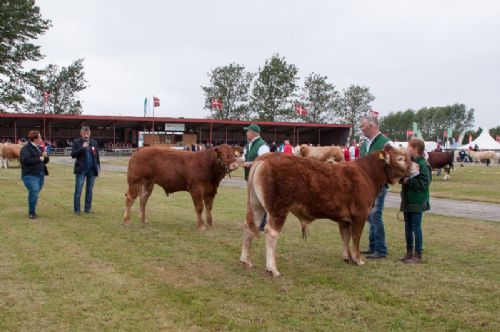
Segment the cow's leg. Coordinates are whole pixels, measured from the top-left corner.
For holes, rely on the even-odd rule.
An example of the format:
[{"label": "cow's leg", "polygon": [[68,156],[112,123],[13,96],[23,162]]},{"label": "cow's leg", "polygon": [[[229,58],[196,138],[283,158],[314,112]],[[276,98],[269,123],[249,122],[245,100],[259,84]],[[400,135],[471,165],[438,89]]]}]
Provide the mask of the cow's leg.
[{"label": "cow's leg", "polygon": [[281,276],[277,269],[276,264],[276,247],[279,233],[274,228],[271,222],[274,219],[268,214],[269,220],[265,227],[266,252],[266,270],[271,273],[275,277]]},{"label": "cow's leg", "polygon": [[243,242],[242,249],[240,257],[240,262],[245,263],[250,269],[253,265],[250,260],[250,250],[252,241],[254,237],[255,236],[253,231],[251,230],[246,221],[245,221],[244,225],[244,229]]},{"label": "cow's leg", "polygon": [[351,228],[350,224],[346,223],[338,223],[339,227],[340,234],[343,241],[343,260],[348,263],[349,262],[354,262],[353,258],[352,257],[349,245],[350,245],[351,233]]},{"label": "cow's leg", "polygon": [[203,210],[203,195],[202,190],[198,189],[191,189],[190,192],[193,202],[195,209],[195,210],[197,217],[197,226],[198,230],[203,231],[207,228],[205,227],[202,216]]},{"label": "cow's leg", "polygon": [[152,192],[154,187],[154,183],[152,182],[148,182],[143,184],[140,192],[139,199],[140,197],[140,217],[141,221],[145,224],[149,222],[147,220],[146,217],[146,212],[145,214],[146,206],[147,202]]},{"label": "cow's leg", "polygon": [[135,184],[129,184],[129,188],[125,194],[126,200],[125,205],[125,209],[123,219],[123,221],[125,225],[129,225],[130,223],[130,213],[131,207],[133,204],[139,193],[141,186],[140,182]]},{"label": "cow's leg", "polygon": [[361,266],[365,264],[360,254],[360,242],[362,231],[364,227],[366,217],[363,219],[358,219],[353,221],[351,225],[351,233],[353,245],[352,248],[352,257],[354,261],[355,261],[357,265]]},{"label": "cow's leg", "polygon": [[205,194],[203,198],[205,206],[205,208],[206,218],[208,226],[212,226],[213,223],[212,218],[211,212],[215,195],[213,194]]}]

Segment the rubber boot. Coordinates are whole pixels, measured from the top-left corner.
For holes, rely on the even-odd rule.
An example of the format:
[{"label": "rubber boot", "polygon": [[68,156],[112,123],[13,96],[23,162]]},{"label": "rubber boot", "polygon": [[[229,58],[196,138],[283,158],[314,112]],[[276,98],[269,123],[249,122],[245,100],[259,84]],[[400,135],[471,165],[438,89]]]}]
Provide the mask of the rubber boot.
[{"label": "rubber boot", "polygon": [[412,258],[409,259],[403,262],[410,264],[417,264],[421,263],[422,257],[422,253],[415,252],[415,253]]},{"label": "rubber boot", "polygon": [[413,256],[413,249],[408,249],[407,247],[407,251],[405,255],[398,259],[400,261],[405,262],[407,260],[412,258]]}]

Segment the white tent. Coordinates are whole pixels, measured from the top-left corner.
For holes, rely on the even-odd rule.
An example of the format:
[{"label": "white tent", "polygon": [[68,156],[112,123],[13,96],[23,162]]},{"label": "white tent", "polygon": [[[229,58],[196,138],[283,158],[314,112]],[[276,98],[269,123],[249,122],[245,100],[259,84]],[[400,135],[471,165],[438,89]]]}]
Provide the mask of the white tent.
[{"label": "white tent", "polygon": [[[437,143],[432,141],[425,141],[425,149],[427,152],[434,151],[434,150],[437,146]],[[393,143],[395,147],[399,147],[400,146],[404,148],[407,148],[408,142],[404,141],[401,142],[397,141]]]},{"label": "white tent", "polygon": [[491,137],[488,130],[484,129],[481,133],[475,140],[468,144],[462,146],[458,149],[468,149],[470,145],[472,148],[477,144],[478,148],[481,150],[500,150],[500,144]]}]

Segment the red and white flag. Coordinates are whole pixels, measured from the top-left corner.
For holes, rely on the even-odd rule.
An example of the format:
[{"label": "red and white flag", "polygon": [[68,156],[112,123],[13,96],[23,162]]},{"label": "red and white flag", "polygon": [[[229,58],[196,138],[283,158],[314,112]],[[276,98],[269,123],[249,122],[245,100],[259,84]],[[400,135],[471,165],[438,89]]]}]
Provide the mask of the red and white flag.
[{"label": "red and white flag", "polygon": [[153,106],[155,107],[159,107],[160,105],[160,99],[157,97],[153,96]]},{"label": "red and white flag", "polygon": [[370,109],[369,112],[370,116],[377,118],[378,118],[379,114],[380,113],[372,109]]},{"label": "red and white flag", "polygon": [[301,104],[297,103],[295,104],[295,108],[297,115],[302,116],[304,116],[308,114],[308,112]]},{"label": "red and white flag", "polygon": [[223,103],[221,98],[217,99],[218,98],[212,98],[212,102],[211,103],[212,109],[219,109],[217,110],[222,111]]},{"label": "red and white flag", "polygon": [[44,91],[43,96],[44,100],[44,104],[47,104],[49,100],[50,96],[50,92],[48,91]]}]

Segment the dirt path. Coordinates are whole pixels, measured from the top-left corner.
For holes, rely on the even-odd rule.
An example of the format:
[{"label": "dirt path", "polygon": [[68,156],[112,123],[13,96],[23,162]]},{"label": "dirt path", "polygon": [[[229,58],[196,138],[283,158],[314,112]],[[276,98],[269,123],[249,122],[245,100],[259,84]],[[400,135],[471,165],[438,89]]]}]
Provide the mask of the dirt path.
[{"label": "dirt path", "polygon": [[[455,200],[439,198],[431,198],[431,210],[429,213],[440,215],[461,217],[487,221],[500,221],[500,204]],[[385,203],[385,207],[395,208],[399,208],[400,202],[399,194],[392,193],[388,193]],[[231,178],[226,177],[220,185],[236,187],[246,187],[246,182],[240,178]],[[102,162],[102,170],[126,172],[128,166],[122,166],[103,163]],[[73,164],[73,160],[69,157],[60,157],[51,159],[55,162],[65,164]]]}]

